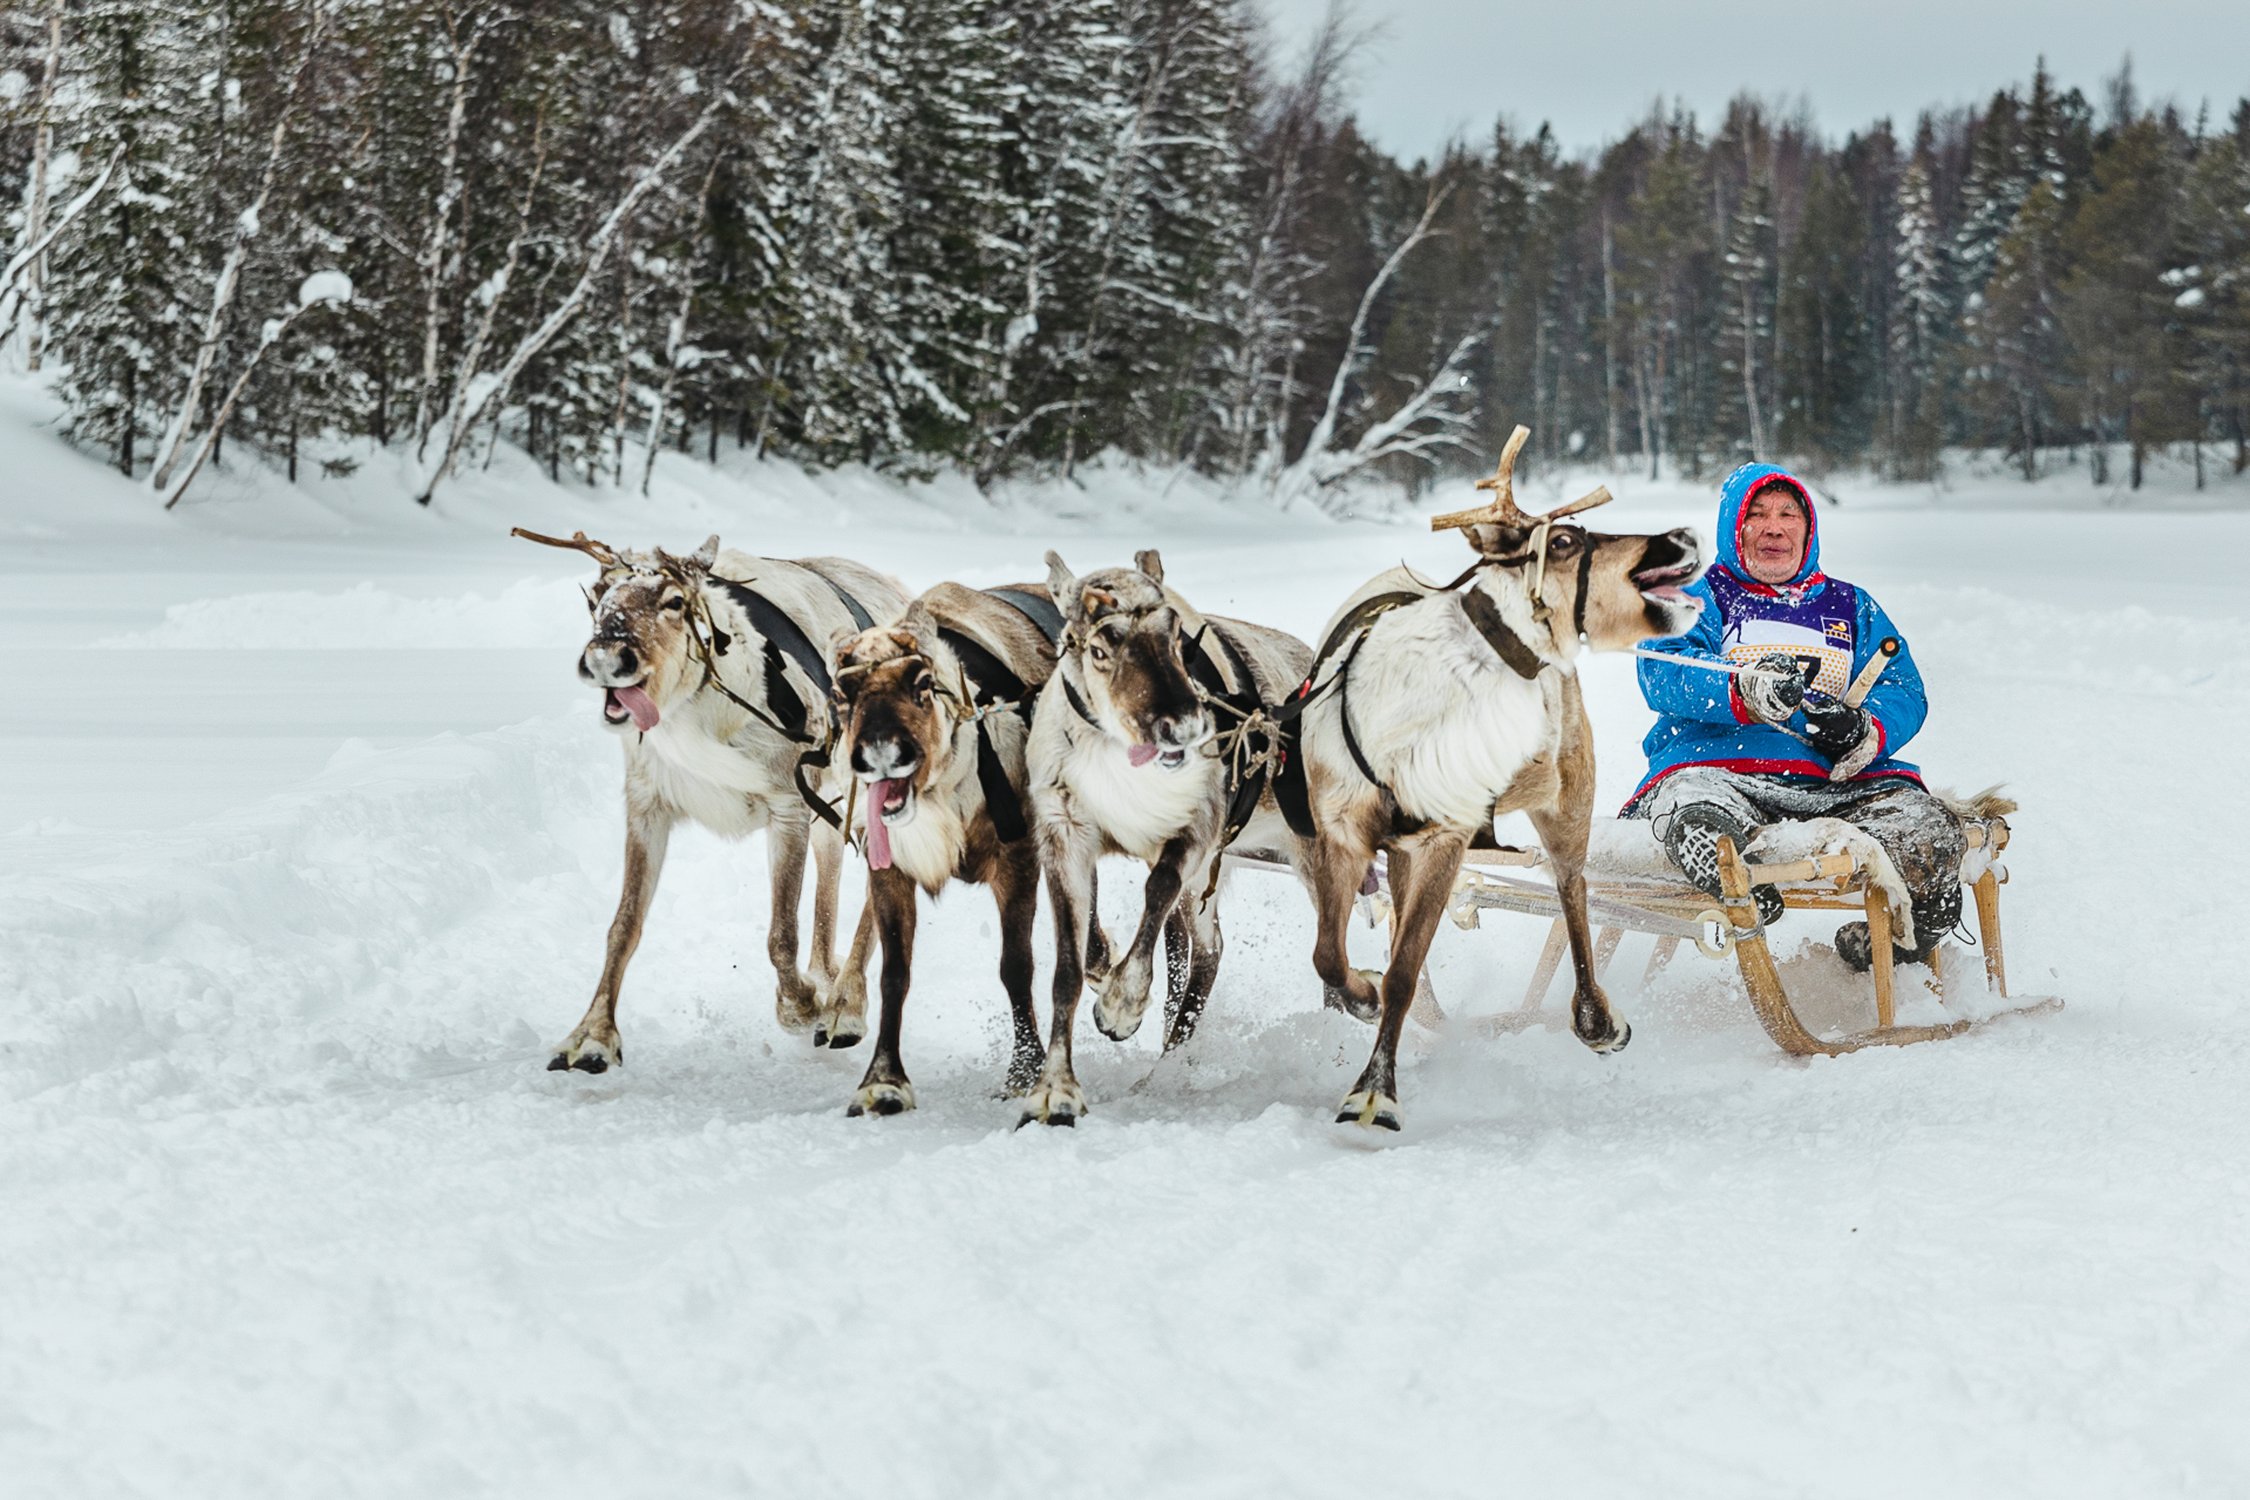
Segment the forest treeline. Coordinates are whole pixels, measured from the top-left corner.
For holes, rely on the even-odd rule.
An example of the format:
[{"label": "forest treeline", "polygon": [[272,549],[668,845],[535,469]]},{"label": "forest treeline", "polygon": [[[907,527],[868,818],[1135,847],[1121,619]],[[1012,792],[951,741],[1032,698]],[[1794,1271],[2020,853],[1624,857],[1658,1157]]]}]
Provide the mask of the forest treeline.
[{"label": "forest treeline", "polygon": [[1802,117],[1745,95],[1714,122],[1661,108],[1591,156],[1504,124],[1433,161],[1398,162],[1360,136],[1339,83],[1349,45],[1335,29],[1282,69],[1246,0],[64,0],[8,6],[0,33],[0,167],[21,184],[0,317],[21,362],[53,373],[74,439],[175,499],[208,461],[248,447],[295,470],[368,439],[412,452],[424,497],[500,438],[591,484],[644,485],[654,449],[746,446],[820,465],[862,460],[902,472],[1062,473],[1106,450],[1317,499],[1356,473],[1416,479],[1485,463],[1518,419],[1534,427],[1533,451],[1704,473],[1750,455],[1929,477],[1950,445],[2005,449],[2031,477],[2061,449],[2090,445],[2097,481],[2161,444],[2213,445],[2238,470],[2250,452],[2250,101],[2218,121],[2143,103],[2122,73],[2093,102],[2038,70],[1979,105],[1824,139]]}]

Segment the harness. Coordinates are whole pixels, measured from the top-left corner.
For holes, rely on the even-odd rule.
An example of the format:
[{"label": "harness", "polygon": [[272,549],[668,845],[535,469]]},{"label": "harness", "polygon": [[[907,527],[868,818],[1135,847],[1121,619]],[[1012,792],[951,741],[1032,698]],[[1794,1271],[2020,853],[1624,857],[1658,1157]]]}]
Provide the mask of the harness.
[{"label": "harness", "polygon": [[[796,620],[748,582],[707,575],[707,583],[719,587],[746,614],[764,642],[764,684],[767,707],[755,705],[731,689],[718,675],[716,658],[731,650],[732,640],[710,616],[708,598],[693,586],[685,590],[694,602],[689,611],[689,639],[704,668],[701,686],[714,690],[801,748],[792,770],[792,780],[806,806],[832,826],[842,827],[842,816],[812,787],[809,772],[825,763],[832,748],[833,720],[829,720],[829,736],[813,736],[809,706],[787,680],[784,663],[792,660],[825,697],[834,691],[824,656]],[[863,630],[872,626],[872,617],[861,602],[834,580],[816,572]]]}]

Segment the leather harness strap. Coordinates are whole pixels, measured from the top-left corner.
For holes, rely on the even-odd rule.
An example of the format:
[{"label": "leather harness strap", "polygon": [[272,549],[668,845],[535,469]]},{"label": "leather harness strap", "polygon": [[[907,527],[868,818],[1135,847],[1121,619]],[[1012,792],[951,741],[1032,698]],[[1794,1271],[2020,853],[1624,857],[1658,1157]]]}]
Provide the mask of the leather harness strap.
[{"label": "leather harness strap", "polygon": [[[1029,825],[1021,794],[1007,776],[1005,768],[984,723],[989,711],[1012,710],[1027,720],[1034,692],[988,648],[959,631],[940,627],[939,636],[956,657],[970,686],[976,710],[977,776],[996,833],[1003,843],[1014,843],[1027,836]],[[1038,623],[1037,617],[1014,598],[1005,598],[1010,591],[986,590],[1001,597]]]}]

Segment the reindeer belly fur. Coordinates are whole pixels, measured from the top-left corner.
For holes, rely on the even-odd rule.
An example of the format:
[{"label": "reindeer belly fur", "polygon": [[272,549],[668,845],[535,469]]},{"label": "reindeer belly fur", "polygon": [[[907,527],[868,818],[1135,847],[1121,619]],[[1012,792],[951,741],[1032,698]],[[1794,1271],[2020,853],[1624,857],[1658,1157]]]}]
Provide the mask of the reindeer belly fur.
[{"label": "reindeer belly fur", "polygon": [[1077,743],[1070,748],[1058,779],[1080,805],[1081,814],[1122,852],[1153,863],[1165,843],[1214,809],[1223,768],[1217,760],[1192,751],[1189,764],[1172,773],[1155,766],[1131,767],[1124,750],[1106,736]]},{"label": "reindeer belly fur", "polygon": [[1556,733],[1540,680],[1526,680],[1502,664],[1456,609],[1416,606],[1381,621],[1353,668],[1348,692],[1353,729],[1369,761],[1408,815],[1470,829],[1486,823],[1494,798],[1514,782],[1527,763],[1555,749]]}]

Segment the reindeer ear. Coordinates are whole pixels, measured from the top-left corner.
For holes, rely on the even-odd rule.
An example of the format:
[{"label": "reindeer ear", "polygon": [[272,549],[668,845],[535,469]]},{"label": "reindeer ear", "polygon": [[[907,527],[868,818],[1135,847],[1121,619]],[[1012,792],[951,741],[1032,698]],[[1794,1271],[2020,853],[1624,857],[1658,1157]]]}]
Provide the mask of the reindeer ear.
[{"label": "reindeer ear", "polygon": [[682,560],[699,571],[708,572],[714,564],[720,545],[720,537],[716,534],[710,534],[693,554]]},{"label": "reindeer ear", "polygon": [[861,632],[855,627],[845,626],[832,631],[828,641],[828,655],[832,661],[841,662],[849,658],[851,645],[858,639]]},{"label": "reindeer ear", "polygon": [[938,623],[922,600],[915,600],[907,609],[892,634],[904,650],[914,652],[924,650],[924,643],[935,641],[938,634]]},{"label": "reindeer ear", "polygon": [[1481,523],[1461,528],[1472,547],[1486,557],[1501,557],[1520,550],[1528,541],[1531,530],[1490,523]]},{"label": "reindeer ear", "polygon": [[1048,567],[1048,587],[1052,600],[1070,619],[1082,619],[1083,611],[1076,587],[1074,574],[1056,551],[1050,550],[1045,553],[1045,561]]},{"label": "reindeer ear", "polygon": [[1136,568],[1147,576],[1154,582],[1161,585],[1164,579],[1163,565],[1158,551],[1153,548],[1137,551],[1134,559]]}]

